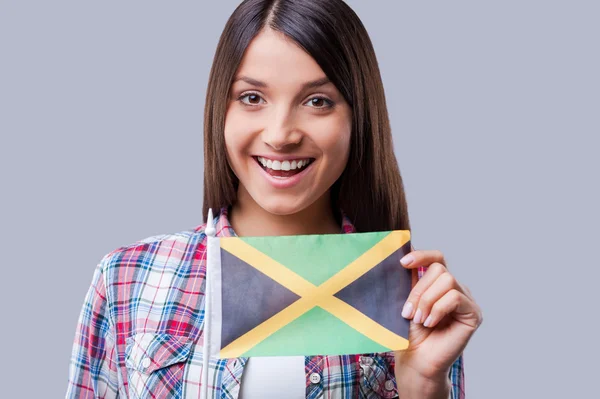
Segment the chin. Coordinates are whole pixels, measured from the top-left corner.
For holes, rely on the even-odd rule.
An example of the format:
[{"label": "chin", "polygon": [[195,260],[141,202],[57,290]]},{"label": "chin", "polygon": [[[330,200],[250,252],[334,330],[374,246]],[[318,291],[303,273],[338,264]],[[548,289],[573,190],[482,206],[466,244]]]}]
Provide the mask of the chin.
[{"label": "chin", "polygon": [[280,199],[274,199],[271,201],[256,201],[258,205],[266,211],[272,214],[282,216],[291,215],[299,212],[303,210],[309,206],[302,203],[295,202],[291,203],[283,198]]}]

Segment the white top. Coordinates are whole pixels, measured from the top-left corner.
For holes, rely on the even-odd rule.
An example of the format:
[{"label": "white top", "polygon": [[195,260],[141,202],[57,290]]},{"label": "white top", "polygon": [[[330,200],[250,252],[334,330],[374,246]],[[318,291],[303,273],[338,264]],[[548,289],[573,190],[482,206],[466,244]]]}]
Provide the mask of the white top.
[{"label": "white top", "polygon": [[305,356],[275,356],[271,357],[249,357],[242,375],[239,399],[281,399],[284,392],[286,399],[305,399],[306,395]]}]

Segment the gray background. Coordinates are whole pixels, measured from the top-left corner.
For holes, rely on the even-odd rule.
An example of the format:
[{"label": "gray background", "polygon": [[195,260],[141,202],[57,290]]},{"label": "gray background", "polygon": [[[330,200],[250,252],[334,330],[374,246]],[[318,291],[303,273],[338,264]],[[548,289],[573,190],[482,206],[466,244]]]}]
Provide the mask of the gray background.
[{"label": "gray background", "polygon": [[[442,249],[455,276],[469,287],[484,311],[485,322],[473,337],[465,353],[466,386],[468,398],[587,398],[597,391],[598,361],[597,298],[593,292],[598,283],[598,143],[600,106],[599,3],[591,1],[402,2],[349,0],[373,40],[383,77],[399,163],[406,187],[416,249]],[[69,358],[77,319],[97,261],[108,251],[152,235],[189,229],[201,223],[203,106],[210,65],[222,27],[238,2],[143,2],[15,1],[0,1],[0,83],[2,296],[2,397],[48,398],[65,396]]]}]

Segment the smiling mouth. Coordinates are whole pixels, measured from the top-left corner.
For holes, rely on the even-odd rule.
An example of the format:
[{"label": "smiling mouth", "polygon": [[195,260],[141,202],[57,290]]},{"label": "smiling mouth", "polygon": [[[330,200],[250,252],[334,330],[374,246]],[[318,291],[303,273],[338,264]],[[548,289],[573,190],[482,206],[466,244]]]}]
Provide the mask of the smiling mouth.
[{"label": "smiling mouth", "polygon": [[255,161],[271,176],[281,178],[285,178],[293,176],[300,173],[310,165],[314,160],[314,158],[307,158],[283,161],[273,160],[262,157],[254,156]]}]

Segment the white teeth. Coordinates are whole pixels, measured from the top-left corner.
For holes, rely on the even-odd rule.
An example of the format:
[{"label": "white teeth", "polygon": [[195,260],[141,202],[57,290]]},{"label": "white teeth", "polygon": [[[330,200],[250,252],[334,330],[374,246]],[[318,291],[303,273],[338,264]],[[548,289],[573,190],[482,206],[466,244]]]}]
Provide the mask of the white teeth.
[{"label": "white teeth", "polygon": [[265,167],[275,170],[281,170],[286,171],[298,169],[302,168],[306,166],[310,163],[310,159],[296,160],[289,161],[289,160],[282,161],[276,160],[272,160],[262,157],[257,157],[258,161]]}]

